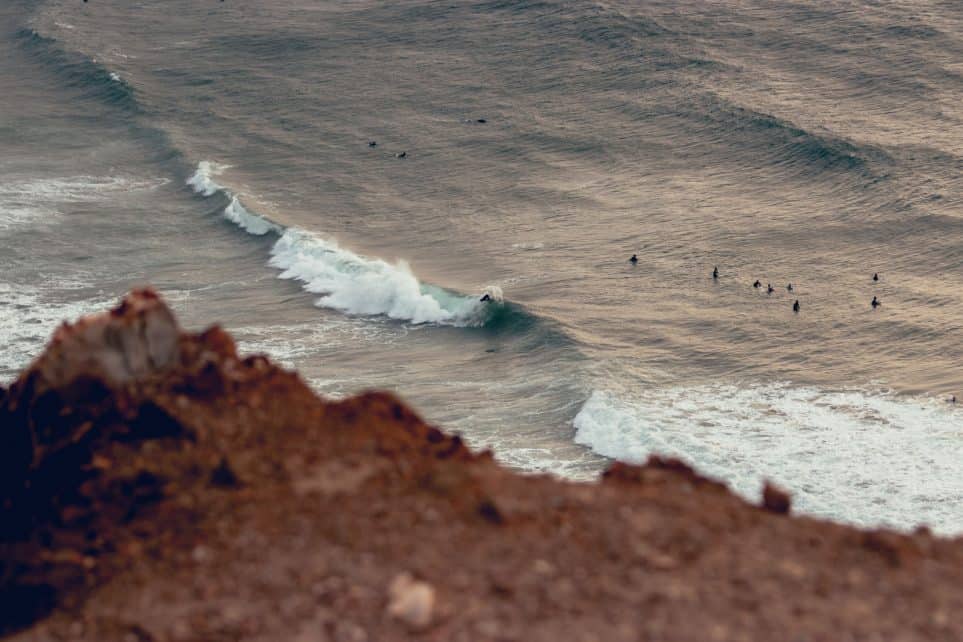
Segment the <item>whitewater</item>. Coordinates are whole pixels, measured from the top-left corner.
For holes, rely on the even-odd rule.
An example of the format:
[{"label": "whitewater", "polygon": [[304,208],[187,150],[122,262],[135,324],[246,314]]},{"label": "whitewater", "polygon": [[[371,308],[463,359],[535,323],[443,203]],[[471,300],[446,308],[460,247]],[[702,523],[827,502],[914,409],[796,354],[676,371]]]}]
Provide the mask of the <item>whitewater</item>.
[{"label": "whitewater", "polygon": [[751,385],[715,384],[693,387],[670,387],[631,392],[594,391],[574,419],[575,440],[606,456],[640,464],[652,453],[679,457],[711,476],[724,481],[750,501],[758,501],[765,480],[792,489],[794,506],[798,511],[864,526],[886,526],[910,529],[921,523],[935,524],[938,531],[949,535],[963,530],[963,517],[958,509],[963,497],[958,471],[963,455],[963,414],[944,399],[901,397],[885,391],[856,389],[829,391],[784,383]]}]

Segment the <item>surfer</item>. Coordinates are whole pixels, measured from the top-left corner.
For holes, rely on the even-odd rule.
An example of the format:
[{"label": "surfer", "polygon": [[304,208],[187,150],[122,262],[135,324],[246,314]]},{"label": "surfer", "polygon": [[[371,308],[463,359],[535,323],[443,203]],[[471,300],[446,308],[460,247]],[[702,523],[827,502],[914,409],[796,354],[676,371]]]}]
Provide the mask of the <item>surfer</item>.
[{"label": "surfer", "polygon": [[874,273],[872,280],[877,283],[879,279],[878,274],[879,273]]},{"label": "surfer", "polygon": [[798,313],[800,309],[800,305],[798,300],[796,300],[793,305],[793,312]]},{"label": "surfer", "polygon": [[761,283],[758,279],[753,283],[753,287],[757,289],[761,287]]},{"label": "surfer", "polygon": [[481,297],[480,301],[483,302],[488,302],[492,301],[492,298],[489,293],[486,293]]},{"label": "surfer", "polygon": [[400,159],[403,159],[407,157],[407,152],[405,151],[399,152],[401,153],[396,154],[396,157]]},{"label": "surfer", "polygon": [[368,146],[371,147],[375,147],[377,146],[377,142],[372,140],[368,142]]},{"label": "surfer", "polygon": [[637,264],[638,260],[637,255],[635,254],[634,253],[628,261],[634,265]]},{"label": "surfer", "polygon": [[793,286],[790,282],[787,286],[787,291],[792,292],[794,291]]},{"label": "surfer", "polygon": [[880,305],[881,305],[881,301],[880,303],[875,295],[872,300],[871,305],[874,309]]},{"label": "surfer", "polygon": [[719,274],[717,266],[713,268],[712,277],[714,279],[718,279],[718,276]]},{"label": "surfer", "polygon": [[771,283],[767,285],[767,294],[772,294],[774,291],[774,289]]}]

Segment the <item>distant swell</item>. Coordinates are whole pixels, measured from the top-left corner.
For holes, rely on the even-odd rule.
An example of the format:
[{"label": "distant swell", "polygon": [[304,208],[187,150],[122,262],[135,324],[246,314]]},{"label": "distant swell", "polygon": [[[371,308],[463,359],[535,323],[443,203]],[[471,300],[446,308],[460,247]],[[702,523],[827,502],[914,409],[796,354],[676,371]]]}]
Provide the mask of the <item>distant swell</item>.
[{"label": "distant swell", "polygon": [[475,296],[466,296],[420,282],[405,262],[389,263],[381,259],[364,257],[340,247],[335,241],[298,228],[286,228],[246,209],[237,196],[216,182],[213,178],[228,167],[203,160],[186,183],[197,193],[206,197],[223,194],[230,200],[222,212],[224,217],[252,235],[275,234],[278,238],[271,250],[270,266],[281,270],[280,278],[298,280],[307,292],[320,295],[317,305],[354,315],[381,316],[417,324],[430,323],[458,326],[480,326],[503,319],[505,304],[499,301],[484,303]]},{"label": "distant swell", "polygon": [[67,86],[79,89],[85,97],[102,101],[130,112],[139,112],[140,108],[135,96],[133,88],[115,73],[82,55],[65,51],[59,47],[57,41],[42,35],[32,29],[21,29],[17,34],[18,41],[39,60],[53,69],[65,79]]},{"label": "distant swell", "polygon": [[784,164],[800,163],[805,167],[818,167],[828,170],[850,170],[872,174],[870,167],[871,162],[885,163],[892,160],[884,150],[865,144],[858,144],[827,132],[817,133],[770,114],[754,110],[734,103],[714,93],[707,93],[692,100],[689,105],[680,107],[679,112],[686,115],[699,127],[711,126],[713,132],[726,136],[730,146],[750,145],[750,150],[758,151],[763,143],[767,152],[776,154]]}]

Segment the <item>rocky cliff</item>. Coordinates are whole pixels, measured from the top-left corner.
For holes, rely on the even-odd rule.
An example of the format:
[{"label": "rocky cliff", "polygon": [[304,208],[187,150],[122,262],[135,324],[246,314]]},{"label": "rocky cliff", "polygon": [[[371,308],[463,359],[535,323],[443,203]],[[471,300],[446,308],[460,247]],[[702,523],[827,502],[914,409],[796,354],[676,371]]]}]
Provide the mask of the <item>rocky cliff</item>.
[{"label": "rocky cliff", "polygon": [[756,507],[678,462],[654,458],[643,468],[616,464],[595,484],[570,483],[546,476],[524,476],[499,466],[488,453],[471,453],[459,439],[425,423],[394,396],[375,392],[337,403],[321,400],[297,377],[259,356],[240,357],[229,335],[216,327],[199,334],[184,333],[155,292],[135,291],[115,310],[60,327],[45,352],[0,396],[0,633],[16,640],[249,640],[309,642],[327,640],[753,640],[962,640],[963,634],[963,541],[856,529],[790,514],[789,496],[771,487]]}]

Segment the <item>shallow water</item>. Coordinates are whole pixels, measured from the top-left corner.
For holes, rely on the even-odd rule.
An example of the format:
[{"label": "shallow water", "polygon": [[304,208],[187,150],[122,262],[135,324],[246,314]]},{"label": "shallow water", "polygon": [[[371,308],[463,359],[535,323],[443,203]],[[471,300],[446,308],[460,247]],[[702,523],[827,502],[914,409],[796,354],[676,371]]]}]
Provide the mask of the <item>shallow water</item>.
[{"label": "shallow water", "polygon": [[[753,497],[765,476],[794,489],[801,510],[854,522],[963,532],[963,412],[945,401],[963,392],[963,212],[960,195],[963,160],[963,9],[943,2],[821,3],[543,2],[258,2],[12,1],[0,8],[0,145],[0,243],[4,249],[0,294],[0,376],[10,379],[63,318],[102,307],[135,283],[160,286],[186,323],[196,326],[218,319],[250,350],[265,351],[298,370],[323,394],[338,396],[373,387],[396,389],[429,418],[520,469],[591,477],[612,457],[639,460],[652,451],[677,453]],[[477,300],[488,285],[503,291],[505,301],[486,305]]]}]

